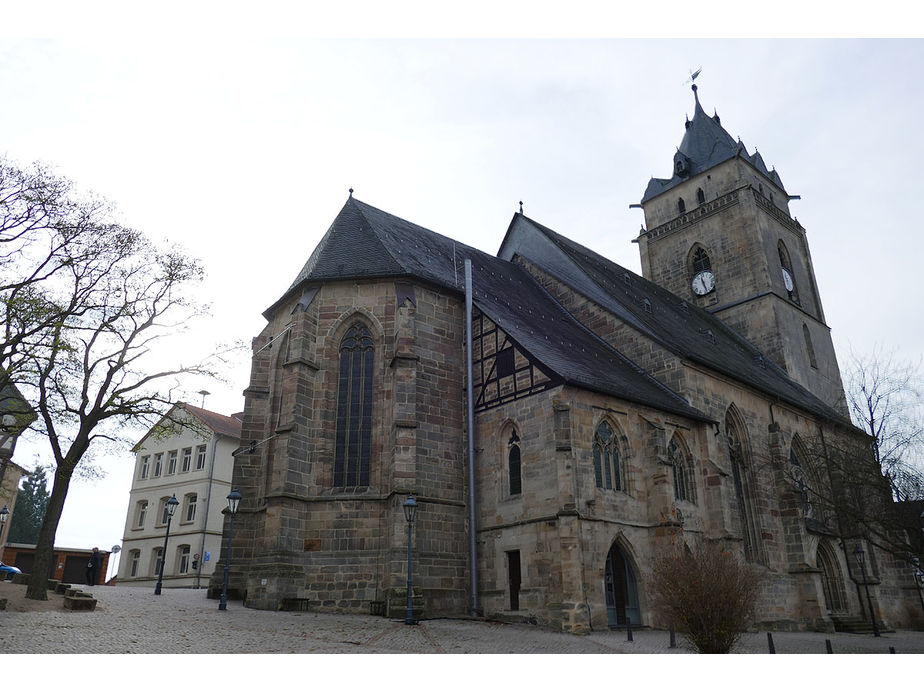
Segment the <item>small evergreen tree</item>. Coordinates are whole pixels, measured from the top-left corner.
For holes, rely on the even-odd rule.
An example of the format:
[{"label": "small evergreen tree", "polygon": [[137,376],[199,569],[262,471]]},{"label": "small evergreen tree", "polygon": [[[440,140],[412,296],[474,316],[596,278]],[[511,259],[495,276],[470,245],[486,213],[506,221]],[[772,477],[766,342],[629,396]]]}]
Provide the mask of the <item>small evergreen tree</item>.
[{"label": "small evergreen tree", "polygon": [[7,541],[11,543],[32,544],[37,543],[40,530],[50,498],[50,493],[46,487],[46,468],[40,466],[22,479],[10,525]]}]

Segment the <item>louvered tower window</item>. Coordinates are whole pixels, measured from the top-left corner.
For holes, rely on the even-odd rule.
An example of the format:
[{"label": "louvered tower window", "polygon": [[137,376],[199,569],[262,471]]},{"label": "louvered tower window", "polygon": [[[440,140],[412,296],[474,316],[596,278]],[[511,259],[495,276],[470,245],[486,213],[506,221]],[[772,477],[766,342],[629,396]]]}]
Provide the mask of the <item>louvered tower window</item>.
[{"label": "louvered tower window", "polygon": [[711,271],[711,262],[708,255],[703,248],[698,248],[695,252],[693,258],[693,272],[694,276],[700,272],[705,271]]},{"label": "louvered tower window", "polygon": [[363,324],[357,322],[347,332],[340,345],[340,355],[336,431],[336,441],[333,486],[339,487],[369,486],[371,449],[374,345],[371,333]]}]

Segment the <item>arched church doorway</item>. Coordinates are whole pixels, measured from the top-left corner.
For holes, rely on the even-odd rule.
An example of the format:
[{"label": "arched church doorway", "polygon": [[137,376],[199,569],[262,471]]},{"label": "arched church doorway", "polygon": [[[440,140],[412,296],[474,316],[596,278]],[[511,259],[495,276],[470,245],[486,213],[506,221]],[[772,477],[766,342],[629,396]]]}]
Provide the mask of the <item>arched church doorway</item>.
[{"label": "arched church doorway", "polygon": [[614,543],[607,556],[605,566],[605,591],[608,621],[609,627],[625,626],[630,618],[633,625],[641,625],[641,619],[636,578],[630,563],[618,545]]},{"label": "arched church doorway", "polygon": [[823,543],[818,546],[817,557],[817,564],[821,572],[823,594],[828,612],[835,614],[842,614],[847,612],[847,600],[843,577],[835,557],[828,545]]}]

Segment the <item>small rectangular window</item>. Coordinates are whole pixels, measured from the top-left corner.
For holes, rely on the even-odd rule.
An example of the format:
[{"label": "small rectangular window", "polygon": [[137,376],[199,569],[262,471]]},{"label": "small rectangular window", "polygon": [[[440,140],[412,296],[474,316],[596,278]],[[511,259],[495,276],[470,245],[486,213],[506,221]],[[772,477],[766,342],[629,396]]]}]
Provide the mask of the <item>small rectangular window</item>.
[{"label": "small rectangular window", "polygon": [[140,552],[134,549],[131,553],[130,568],[130,577],[136,577],[138,572],[139,562],[140,556]]},{"label": "small rectangular window", "polygon": [[154,466],[153,477],[157,477],[161,476],[162,471],[163,467],[163,453],[157,453],[155,456]]},{"label": "small rectangular window", "polygon": [[189,545],[180,546],[179,559],[179,573],[184,574],[188,572],[189,567],[190,549]]},{"label": "small rectangular window", "polygon": [[191,467],[192,448],[185,448],[183,451],[182,465],[181,470],[183,472],[189,472]]},{"label": "small rectangular window", "polygon": [[173,474],[176,472],[177,464],[177,450],[169,451],[168,458],[168,463],[167,474]]},{"label": "small rectangular window", "polygon": [[149,455],[141,456],[141,464],[139,478],[141,479],[145,479],[148,477],[149,469]]},{"label": "small rectangular window", "polygon": [[194,521],[196,512],[197,498],[197,494],[189,494],[186,498],[186,504],[185,521],[190,523]]},{"label": "small rectangular window", "polygon": [[197,447],[196,466],[196,470],[201,470],[205,468],[206,448],[205,444]]},{"label": "small rectangular window", "polygon": [[498,352],[496,356],[495,365],[496,373],[498,378],[508,376],[513,374],[515,370],[515,355],[513,347],[508,347]]}]

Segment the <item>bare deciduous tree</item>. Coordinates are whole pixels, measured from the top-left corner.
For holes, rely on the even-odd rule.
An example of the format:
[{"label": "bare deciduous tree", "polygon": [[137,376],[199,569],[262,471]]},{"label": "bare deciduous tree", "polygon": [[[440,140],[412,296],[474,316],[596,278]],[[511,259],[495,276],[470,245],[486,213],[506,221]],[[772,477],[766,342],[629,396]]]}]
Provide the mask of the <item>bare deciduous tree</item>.
[{"label": "bare deciduous tree", "polygon": [[872,437],[874,459],[888,480],[894,498],[898,501],[924,499],[924,472],[921,459],[924,446],[924,379],[917,364],[897,360],[893,353],[877,349],[867,357],[852,356],[845,378],[848,405],[854,422]]},{"label": "bare deciduous tree", "polygon": [[162,343],[205,313],[191,293],[204,274],[200,263],[174,248],[157,249],[140,233],[113,221],[107,203],[75,198],[71,185],[38,169],[25,173],[9,163],[0,162],[0,304],[6,328],[0,344],[0,366],[38,413],[35,429],[46,437],[55,466],[51,495],[39,535],[27,598],[46,600],[46,578],[51,573],[54,538],[72,477],[95,445],[118,437],[121,427],[158,422],[173,401],[180,376],[199,375],[214,377],[219,354],[186,363],[179,354],[166,354]]}]

